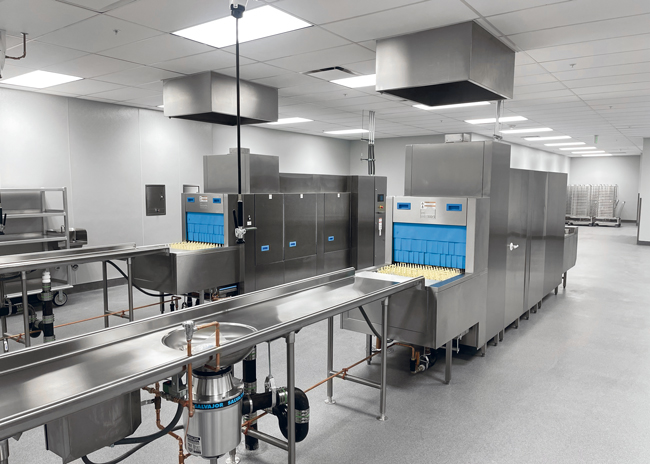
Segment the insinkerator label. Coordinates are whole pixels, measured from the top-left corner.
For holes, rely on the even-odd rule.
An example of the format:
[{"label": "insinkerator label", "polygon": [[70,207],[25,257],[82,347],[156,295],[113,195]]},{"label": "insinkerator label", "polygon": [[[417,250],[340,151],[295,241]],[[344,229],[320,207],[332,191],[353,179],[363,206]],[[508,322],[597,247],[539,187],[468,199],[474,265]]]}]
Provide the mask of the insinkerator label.
[{"label": "insinkerator label", "polygon": [[188,434],[187,436],[186,434],[186,445],[189,452],[197,454],[201,454],[201,438],[199,437],[192,436]]},{"label": "insinkerator label", "polygon": [[436,219],[436,202],[430,201],[423,201],[420,205],[420,219]]}]

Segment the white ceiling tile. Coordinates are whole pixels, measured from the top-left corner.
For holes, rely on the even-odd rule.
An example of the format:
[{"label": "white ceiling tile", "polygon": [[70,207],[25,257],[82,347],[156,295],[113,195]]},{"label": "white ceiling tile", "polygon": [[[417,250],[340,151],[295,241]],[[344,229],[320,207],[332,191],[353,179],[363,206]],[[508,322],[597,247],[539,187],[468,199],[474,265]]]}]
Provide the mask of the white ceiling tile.
[{"label": "white ceiling tile", "polygon": [[135,63],[119,60],[94,54],[88,54],[79,58],[63,62],[44,68],[47,71],[61,73],[86,78],[90,78],[101,75],[122,71],[133,68],[138,67]]},{"label": "white ceiling tile", "polygon": [[[23,40],[22,36],[19,35],[15,36],[9,35],[7,32],[6,39],[6,45],[7,49],[10,49],[16,46],[20,45],[21,47],[21,53],[19,54],[22,54],[22,48]],[[31,39],[27,39],[28,43]]]},{"label": "white ceiling tile", "polygon": [[164,79],[181,76],[180,74],[175,73],[151,67],[144,67],[144,66],[115,73],[103,75],[98,77],[98,80],[126,85],[135,86],[146,84]]},{"label": "white ceiling tile", "polygon": [[41,41],[89,52],[95,53],[161,34],[161,32],[105,15],[99,15],[43,36]]},{"label": "white ceiling tile", "polygon": [[[111,11],[110,15],[165,32],[175,32],[182,29],[201,24],[230,15],[229,0],[140,0],[136,2]],[[247,9],[257,6],[255,2],[249,2]]]},{"label": "white ceiling tile", "polygon": [[62,1],[65,3],[70,4],[98,12],[105,12],[123,5],[137,0],[55,0],[58,1]]},{"label": "white ceiling tile", "polygon": [[344,65],[351,63],[373,59],[375,58],[375,54],[371,51],[356,44],[345,45],[345,46],[292,56],[269,61],[266,63],[272,65],[291,70],[301,72],[308,71],[330,67]]},{"label": "white ceiling tile", "polygon": [[512,35],[508,36],[517,46],[526,51],[535,49],[611,38],[650,33],[650,15],[646,14],[580,24]]},{"label": "white ceiling tile", "polygon": [[514,81],[515,87],[520,86],[548,83],[551,82],[557,82],[557,79],[551,74],[546,73],[544,74],[539,74],[524,76],[517,76]]},{"label": "white ceiling tile", "polygon": [[321,1],[289,0],[283,0],[277,4],[278,8],[291,14],[314,24],[322,24],[353,17],[366,15],[380,11],[399,8],[422,0],[384,0],[362,1],[333,0]]},{"label": "white ceiling tile", "polygon": [[[240,55],[258,61],[266,61],[335,47],[349,44],[350,42],[327,31],[318,27],[310,27],[240,44]],[[232,46],[222,49],[235,54],[235,46]]]},{"label": "white ceiling tile", "polygon": [[562,83],[558,82],[552,82],[548,83],[538,84],[533,85],[521,86],[515,86],[514,91],[515,98],[521,95],[532,93],[549,91],[554,90],[565,90],[566,88]]},{"label": "white ceiling tile", "polygon": [[645,96],[650,95],[650,89],[646,90],[621,91],[617,92],[600,92],[592,94],[583,94],[579,97],[588,102],[595,100],[607,98],[626,97],[632,97]]},{"label": "white ceiling tile", "polygon": [[556,28],[584,23],[607,20],[614,18],[650,13],[650,2],[634,0],[599,1],[589,0],[572,0],[574,1],[556,3],[491,17],[488,20],[505,35],[509,35],[545,29]]},{"label": "white ceiling tile", "polygon": [[554,73],[553,75],[559,80],[563,81],[563,82],[575,79],[581,79],[612,76],[631,74],[638,74],[650,72],[650,63],[636,63],[625,65],[585,69],[561,72]]},{"label": "white ceiling tile", "polygon": [[439,0],[435,1],[427,1],[391,10],[327,24],[325,28],[350,40],[357,42],[394,36],[422,30],[430,29],[465,21],[469,21],[478,17],[475,13],[461,2],[456,0]]},{"label": "white ceiling tile", "polygon": [[527,64],[529,65],[515,66],[515,79],[521,77],[539,74],[544,74],[548,72],[542,67],[538,64]]},{"label": "white ceiling tile", "polygon": [[566,59],[631,51],[646,49],[650,48],[650,34],[637,35],[585,42],[581,43],[573,43],[569,45],[563,45],[533,50],[531,50],[527,53],[538,62],[554,61]]},{"label": "white ceiling tile", "polygon": [[519,0],[515,1],[509,0],[467,0],[467,3],[478,11],[483,16],[489,16],[536,7],[549,4],[565,2],[571,0]]},{"label": "white ceiling tile", "polygon": [[78,95],[86,95],[124,88],[121,85],[112,83],[97,81],[89,79],[84,79],[82,80],[76,81],[52,87],[50,89],[57,91],[72,93]]},{"label": "white ceiling tile", "polygon": [[36,38],[40,36],[83,20],[95,15],[95,13],[84,9],[50,0],[3,0],[0,4],[0,29],[6,30],[13,35],[18,35],[23,32],[29,34],[29,38]]},{"label": "white ceiling tile", "polygon": [[370,40],[368,41],[358,42],[358,44],[373,51],[376,51],[376,41],[374,40]]},{"label": "white ceiling tile", "polygon": [[[31,72],[33,71],[28,68],[24,68],[14,65],[10,63],[6,63],[1,73],[2,79],[0,79],[0,84],[3,80],[7,79]],[[13,85],[12,88],[16,88]]]},{"label": "white ceiling tile", "polygon": [[529,64],[533,64],[537,62],[526,53],[528,52],[517,52],[515,55],[515,66],[519,66]]},{"label": "white ceiling tile", "polygon": [[[38,70],[57,63],[63,62],[84,56],[86,52],[58,46],[37,41],[29,41],[27,48],[28,52],[26,57],[16,62],[16,64],[22,67]],[[9,50],[7,54],[13,56],[18,56],[22,54],[22,44]]]},{"label": "white ceiling tile", "polygon": [[[215,50],[210,52],[190,56],[173,60],[164,61],[152,64],[156,67],[167,70],[185,74],[192,74],[205,71],[227,68],[235,66],[236,59],[235,55],[221,50]],[[254,63],[254,61],[240,56],[240,65],[242,66],[247,64]]]},{"label": "white ceiling tile", "polygon": [[376,60],[369,60],[360,62],[347,64],[345,67],[350,70],[362,74],[375,74],[376,70]]},{"label": "white ceiling tile", "polygon": [[291,73],[273,77],[259,79],[255,82],[277,88],[283,88],[314,84],[324,82],[324,81],[303,74],[295,73]]},{"label": "white ceiling tile", "polygon": [[[243,79],[250,80],[261,79],[289,74],[291,71],[273,66],[263,63],[252,63],[252,64],[240,66],[240,77]],[[236,68],[232,67],[233,68],[220,69],[219,73],[231,76],[236,76]]]},{"label": "white ceiling tile", "polygon": [[154,96],[138,98],[128,101],[128,103],[132,103],[150,107],[157,107],[163,104],[163,98],[162,94],[154,95]]},{"label": "white ceiling tile", "polygon": [[106,99],[120,101],[133,100],[135,99],[149,97],[157,95],[157,93],[153,91],[145,89],[139,88],[128,87],[124,87],[124,88],[103,92],[92,94],[92,96]]},{"label": "white ceiling tile", "polygon": [[163,34],[136,42],[107,50],[101,52],[102,55],[133,62],[141,64],[150,64],[162,61],[166,61],[174,59],[202,53],[212,51],[212,47],[180,37],[169,34]]},{"label": "white ceiling tile", "polygon": [[541,64],[544,68],[553,73],[558,72],[599,67],[612,66],[618,66],[626,64],[640,63],[645,62],[650,62],[650,47],[649,49],[601,55],[597,55],[579,58],[573,58],[565,60],[546,62]]},{"label": "white ceiling tile", "polygon": [[73,93],[61,92],[54,90],[51,88],[45,88],[47,89],[42,89],[36,90],[33,92],[65,97],[75,97],[79,95]]},{"label": "white ceiling tile", "polygon": [[328,82],[316,79],[313,79],[314,82],[297,86],[291,87],[283,88],[279,90],[279,95],[286,96],[291,96],[306,95],[311,93],[315,93],[333,91],[340,86]]},{"label": "white ceiling tile", "polygon": [[567,87],[574,89],[575,94],[580,94],[581,89],[588,88],[593,88],[597,87],[610,88],[614,90],[617,86],[625,84],[627,85],[636,84],[650,83],[650,73],[643,73],[641,74],[633,74],[621,76],[614,76],[598,78],[567,81]]},{"label": "white ceiling tile", "polygon": [[162,80],[160,80],[156,81],[139,85],[136,86],[138,87],[146,89],[153,90],[159,93],[163,93],[163,84]]}]

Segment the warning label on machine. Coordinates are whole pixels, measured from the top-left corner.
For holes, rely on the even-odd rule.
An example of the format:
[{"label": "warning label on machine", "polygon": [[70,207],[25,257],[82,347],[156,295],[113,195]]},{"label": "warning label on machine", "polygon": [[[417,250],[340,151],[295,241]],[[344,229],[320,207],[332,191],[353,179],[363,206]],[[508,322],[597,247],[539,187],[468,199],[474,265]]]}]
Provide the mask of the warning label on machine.
[{"label": "warning label on machine", "polygon": [[420,207],[420,218],[425,219],[436,219],[436,202],[430,201],[422,201]]},{"label": "warning label on machine", "polygon": [[201,438],[199,437],[192,436],[188,434],[187,436],[186,434],[186,446],[189,452],[195,454],[201,454]]}]

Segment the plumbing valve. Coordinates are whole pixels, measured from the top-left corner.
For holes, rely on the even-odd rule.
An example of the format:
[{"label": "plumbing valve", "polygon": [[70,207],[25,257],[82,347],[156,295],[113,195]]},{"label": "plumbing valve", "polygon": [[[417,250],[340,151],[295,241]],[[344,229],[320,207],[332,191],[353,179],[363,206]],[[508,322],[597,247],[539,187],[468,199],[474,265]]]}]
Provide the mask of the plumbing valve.
[{"label": "plumbing valve", "polygon": [[192,340],[194,332],[195,332],[195,325],[194,321],[190,320],[191,321],[184,321],[182,324],[185,331],[186,339],[188,343]]}]

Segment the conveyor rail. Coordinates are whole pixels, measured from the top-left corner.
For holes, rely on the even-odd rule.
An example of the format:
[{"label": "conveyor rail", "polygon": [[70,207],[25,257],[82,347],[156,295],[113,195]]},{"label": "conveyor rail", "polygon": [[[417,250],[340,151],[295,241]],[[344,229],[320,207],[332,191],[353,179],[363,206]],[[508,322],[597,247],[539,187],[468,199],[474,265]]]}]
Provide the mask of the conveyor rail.
[{"label": "conveyor rail", "polygon": [[[316,277],[168,314],[156,316],[120,326],[11,353],[0,357],[0,440],[152,383],[181,372],[188,362],[199,365],[217,352],[224,355],[284,336],[301,328],[424,283],[421,277],[402,282],[394,282],[358,277],[352,268]],[[213,321],[251,324],[257,331],[216,348],[204,351],[189,358],[182,352],[169,348],[162,343],[163,336],[179,327],[186,319],[200,323]]]}]

